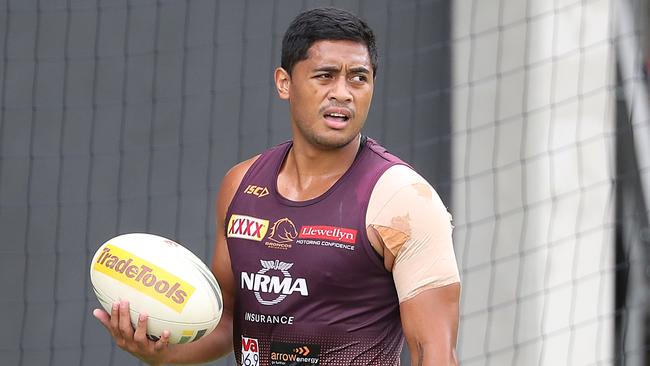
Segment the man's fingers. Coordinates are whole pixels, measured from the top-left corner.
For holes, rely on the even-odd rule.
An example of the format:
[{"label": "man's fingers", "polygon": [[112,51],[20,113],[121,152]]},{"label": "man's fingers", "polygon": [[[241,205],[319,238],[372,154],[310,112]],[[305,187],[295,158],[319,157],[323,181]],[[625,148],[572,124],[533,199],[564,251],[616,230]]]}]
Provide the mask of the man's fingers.
[{"label": "man's fingers", "polygon": [[115,302],[112,304],[111,311],[110,324],[110,328],[109,330],[113,336],[118,336],[119,334],[119,302]]},{"label": "man's fingers", "polygon": [[158,341],[154,342],[147,338],[147,330],[148,314],[144,313],[139,314],[134,331],[130,318],[130,311],[128,301],[122,300],[112,304],[110,316],[106,311],[99,309],[94,309],[93,314],[100,322],[103,326],[107,328],[116,342],[117,346],[143,360],[148,360],[153,362],[160,358],[162,353],[167,349],[171,333],[167,330],[165,330]]},{"label": "man's fingers", "polygon": [[154,342],[147,338],[147,328],[148,314],[144,313],[139,314],[136,326],[134,331],[130,318],[129,301],[122,300],[112,304],[110,316],[106,311],[99,309],[94,309],[93,314],[103,326],[107,328],[115,340],[116,344],[121,348],[133,354],[142,359],[147,359],[154,356],[158,352],[164,351],[168,346],[171,333],[167,330],[163,331],[160,339]]},{"label": "man's fingers", "polygon": [[93,316],[110,332],[111,323],[109,322],[111,321],[110,316],[107,312],[101,309],[94,309],[93,312]]},{"label": "man's fingers", "polygon": [[133,337],[135,341],[142,345],[146,345],[148,341],[147,336],[146,338],[147,323],[148,315],[144,313],[141,313],[138,318],[138,321],[136,329]]},{"label": "man's fingers", "polygon": [[134,331],[131,322],[130,318],[129,305],[128,301],[122,299],[119,304],[119,322],[118,326],[120,334],[125,340],[129,341],[133,339],[133,335]]},{"label": "man's fingers", "polygon": [[160,351],[168,346],[169,343],[170,333],[168,330],[164,330],[159,340],[155,342],[154,348],[156,351]]}]

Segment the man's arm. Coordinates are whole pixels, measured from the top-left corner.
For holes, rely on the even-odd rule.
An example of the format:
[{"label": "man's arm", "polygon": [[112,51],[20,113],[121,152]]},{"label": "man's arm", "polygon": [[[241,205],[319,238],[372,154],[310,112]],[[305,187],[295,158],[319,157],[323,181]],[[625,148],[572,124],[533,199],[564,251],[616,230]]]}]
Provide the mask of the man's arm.
[{"label": "man's arm", "polygon": [[101,309],[94,309],[93,314],[107,329],[119,347],[145,362],[151,365],[176,364],[192,364],[210,361],[228,354],[233,350],[232,337],[232,327],[234,299],[234,282],[225,234],[225,216],[231,201],[245,173],[256,158],[252,158],[235,166],[226,174],[220,188],[217,199],[216,212],[217,223],[215,245],[215,251],[211,267],[222,292],[224,308],[221,319],[214,331],[197,341],[191,343],[175,345],[168,345],[169,334],[166,330],[160,340],[153,342],[146,338],[146,314],[141,315],[135,331],[130,322],[128,302],[124,301],[114,304],[110,315]]},{"label": "man's arm", "polygon": [[453,247],[450,216],[436,192],[422,177],[406,166],[394,166],[385,172],[375,186],[369,204],[366,218],[368,237],[376,250],[384,258],[384,267],[392,273],[400,304],[400,313],[403,329],[412,358],[412,365],[457,365],[455,353],[459,314],[460,280]]},{"label": "man's arm", "polygon": [[442,287],[429,289],[400,304],[400,310],[402,326],[410,353],[412,366],[457,365],[456,352],[456,346],[459,312],[460,283],[456,283]]}]

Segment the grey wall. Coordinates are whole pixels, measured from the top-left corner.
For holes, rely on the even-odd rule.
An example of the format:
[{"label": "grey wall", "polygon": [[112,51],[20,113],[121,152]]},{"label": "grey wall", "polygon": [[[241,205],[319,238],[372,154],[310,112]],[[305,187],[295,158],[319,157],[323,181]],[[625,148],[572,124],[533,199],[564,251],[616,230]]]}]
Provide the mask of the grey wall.
[{"label": "grey wall", "polygon": [[[120,233],[146,231],[173,238],[207,261],[211,255],[214,232],[213,200],[222,176],[231,165],[290,137],[287,105],[278,99],[272,87],[272,71],[279,63],[280,40],[288,23],[300,10],[328,4],[349,9],[365,17],[377,33],[381,58],[373,108],[365,131],[414,165],[436,185],[444,199],[449,202],[449,1],[287,1],[140,0],[136,1],[4,0],[0,2],[0,219],[0,323],[4,330],[0,335],[0,365],[135,365],[139,362],[118,349],[90,313],[98,304],[88,284],[89,258],[103,241]],[[232,358],[215,364],[233,364]]]}]

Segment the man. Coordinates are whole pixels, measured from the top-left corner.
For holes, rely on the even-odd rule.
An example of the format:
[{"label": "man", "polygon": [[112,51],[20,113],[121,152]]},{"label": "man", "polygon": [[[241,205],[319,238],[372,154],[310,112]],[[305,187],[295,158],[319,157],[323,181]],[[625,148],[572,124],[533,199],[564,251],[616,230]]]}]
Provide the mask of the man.
[{"label": "man", "polygon": [[146,339],[146,315],[141,315],[135,330],[130,325],[127,301],[114,304],[110,315],[97,308],[94,313],[122,348],[151,365],[206,362],[234,351],[238,363],[245,365],[397,365],[405,335],[413,365],[456,365],[455,351],[460,285],[452,244],[450,216],[432,187],[406,164],[360,133],[370,107],[377,64],[377,55],[373,33],[366,23],[346,11],[328,8],[303,12],[292,22],[283,39],[281,67],[274,74],[278,95],[290,103],[292,140],[237,165],[225,175],[217,199],[217,234],[212,268],[224,295],[223,317],[214,332],[193,343],[168,346],[168,332],[155,342]]}]

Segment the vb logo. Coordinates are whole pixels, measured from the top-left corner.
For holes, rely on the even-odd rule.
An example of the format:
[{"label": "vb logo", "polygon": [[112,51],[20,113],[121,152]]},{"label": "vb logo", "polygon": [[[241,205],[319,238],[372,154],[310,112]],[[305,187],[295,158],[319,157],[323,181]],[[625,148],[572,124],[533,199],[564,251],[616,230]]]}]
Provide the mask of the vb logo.
[{"label": "vb logo", "polygon": [[259,349],[258,340],[254,338],[242,337],[242,355],[241,364],[245,366],[259,366]]}]

